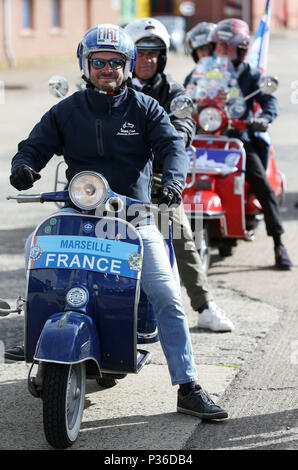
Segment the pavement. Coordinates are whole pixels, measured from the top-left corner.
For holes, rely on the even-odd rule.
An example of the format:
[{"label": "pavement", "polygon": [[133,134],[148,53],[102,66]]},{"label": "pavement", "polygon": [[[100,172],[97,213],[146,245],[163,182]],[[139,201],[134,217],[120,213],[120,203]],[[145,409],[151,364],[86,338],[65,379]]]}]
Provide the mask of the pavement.
[{"label": "pavement", "polygon": [[[177,387],[172,387],[164,358],[159,343],[145,347],[152,352],[152,363],[144,367],[138,376],[129,375],[112,389],[102,389],[93,381],[88,381],[84,414],[80,436],[72,449],[77,450],[89,449],[96,450],[182,450],[200,422],[197,418],[175,413]],[[227,392],[253,352],[280,318],[283,309],[269,301],[261,303],[259,297],[245,293],[245,285],[238,290],[233,285],[229,286],[220,274],[213,276],[211,267],[210,286],[217,304],[225,310],[237,328],[231,333],[213,333],[197,328],[197,313],[192,310],[184,288],[182,287],[183,300],[189,323],[195,358],[202,386],[208,390],[216,403],[221,404],[222,395]],[[27,390],[26,382],[29,364],[5,362],[0,364],[0,422],[1,436],[0,449],[35,449],[43,450],[50,449],[43,435],[42,420],[42,401],[32,397]],[[17,108],[20,114],[17,119],[20,136],[26,132],[43,112],[57,101],[45,91],[50,75],[59,74],[66,76],[70,82],[70,91],[75,91],[75,84],[79,76],[76,62],[68,60],[21,69],[0,71],[0,79],[4,81],[7,108],[9,115],[4,123],[10,133],[11,115]],[[1,278],[0,297],[13,301],[17,293],[23,290],[25,281],[21,275],[13,284],[11,275],[22,270],[22,255],[5,254],[0,257],[6,272]],[[0,338],[7,347],[14,344],[16,332],[22,332],[22,316],[13,315],[0,319]],[[35,213],[21,215],[16,228],[29,231],[42,213],[39,207]],[[6,217],[1,222],[0,230],[8,230],[17,223],[12,219],[6,204]],[[180,58],[171,54],[168,67],[175,77]],[[182,58],[184,65],[181,75],[185,76],[194,67],[189,58]],[[2,148],[13,153],[15,144],[6,139]],[[36,193],[52,175],[45,172],[46,177],[36,185]],[[261,243],[267,236],[261,226],[257,235]]]}]

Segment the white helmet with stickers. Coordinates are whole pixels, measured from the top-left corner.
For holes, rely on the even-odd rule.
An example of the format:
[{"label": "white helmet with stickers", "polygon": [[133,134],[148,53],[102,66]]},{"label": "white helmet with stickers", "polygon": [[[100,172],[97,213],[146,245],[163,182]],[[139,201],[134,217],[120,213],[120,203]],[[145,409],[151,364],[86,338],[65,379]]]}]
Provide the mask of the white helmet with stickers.
[{"label": "white helmet with stickers", "polygon": [[80,68],[82,72],[83,78],[87,79],[87,82],[90,78],[89,67],[89,59],[91,54],[95,52],[104,51],[116,52],[122,54],[126,60],[124,68],[124,77],[123,81],[126,81],[131,75],[133,70],[136,57],[136,49],[133,41],[129,34],[122,28],[117,25],[111,24],[100,24],[95,26],[87,31],[78,46],[77,52]]}]

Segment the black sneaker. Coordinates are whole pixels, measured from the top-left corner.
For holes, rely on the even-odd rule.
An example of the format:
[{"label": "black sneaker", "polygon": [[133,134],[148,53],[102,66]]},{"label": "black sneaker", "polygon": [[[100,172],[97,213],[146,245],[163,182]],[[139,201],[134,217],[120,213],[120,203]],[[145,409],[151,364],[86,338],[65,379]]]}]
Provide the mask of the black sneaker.
[{"label": "black sneaker", "polygon": [[214,403],[208,393],[204,389],[200,388],[195,388],[192,392],[185,396],[183,396],[179,390],[178,393],[177,412],[193,415],[205,420],[218,419],[228,418],[228,413],[223,409]]},{"label": "black sneaker", "polygon": [[275,266],[277,269],[286,270],[290,270],[293,265],[290,259],[289,258],[286,248],[282,245],[275,247],[274,251],[275,253]]},{"label": "black sneaker", "polygon": [[9,360],[16,361],[25,361],[24,346],[22,345],[23,346],[18,346],[8,349],[4,352],[4,358]]}]

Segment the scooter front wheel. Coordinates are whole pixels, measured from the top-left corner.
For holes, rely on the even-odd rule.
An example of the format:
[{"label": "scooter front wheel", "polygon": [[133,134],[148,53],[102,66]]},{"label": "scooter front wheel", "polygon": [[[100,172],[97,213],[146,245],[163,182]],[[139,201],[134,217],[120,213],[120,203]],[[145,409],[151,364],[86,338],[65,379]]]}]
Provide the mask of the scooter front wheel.
[{"label": "scooter front wheel", "polygon": [[56,448],[60,449],[70,447],[75,441],[79,433],[84,408],[85,390],[86,381],[85,364],[81,363],[69,365],[65,364],[48,363],[46,366],[43,389],[43,412],[44,430],[46,438],[49,444]]}]

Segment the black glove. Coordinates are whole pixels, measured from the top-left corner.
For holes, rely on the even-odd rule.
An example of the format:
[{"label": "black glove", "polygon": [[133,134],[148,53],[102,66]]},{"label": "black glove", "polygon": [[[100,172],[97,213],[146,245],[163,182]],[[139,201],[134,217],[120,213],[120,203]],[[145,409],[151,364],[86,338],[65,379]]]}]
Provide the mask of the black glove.
[{"label": "black glove", "polygon": [[15,187],[18,190],[25,190],[31,188],[36,180],[40,179],[41,177],[39,174],[27,165],[26,164],[22,164],[22,165],[17,166],[12,172],[10,176],[10,181],[11,185]]},{"label": "black glove", "polygon": [[182,200],[182,194],[183,188],[181,184],[177,181],[172,181],[171,183],[165,186],[161,189],[160,195],[158,201],[158,205],[160,205],[164,204],[169,208],[174,207],[172,208],[179,206]]},{"label": "black glove", "polygon": [[247,121],[247,129],[253,132],[257,131],[258,132],[265,132],[268,128],[269,124],[267,120],[265,118],[259,117],[254,117]]}]

